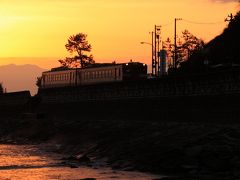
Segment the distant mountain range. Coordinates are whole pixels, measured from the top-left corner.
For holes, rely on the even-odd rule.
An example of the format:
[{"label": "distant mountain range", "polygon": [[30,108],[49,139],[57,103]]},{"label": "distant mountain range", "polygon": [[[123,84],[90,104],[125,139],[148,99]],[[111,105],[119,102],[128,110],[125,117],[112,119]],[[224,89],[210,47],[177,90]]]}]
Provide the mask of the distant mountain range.
[{"label": "distant mountain range", "polygon": [[30,64],[24,65],[17,65],[12,64],[8,65],[0,66],[0,82],[3,83],[4,88],[6,88],[7,92],[13,92],[17,91],[30,90],[32,95],[36,94],[37,90],[37,86],[35,85],[36,83],[37,77],[41,76],[41,73],[46,70],[39,67],[35,65],[28,65]]}]

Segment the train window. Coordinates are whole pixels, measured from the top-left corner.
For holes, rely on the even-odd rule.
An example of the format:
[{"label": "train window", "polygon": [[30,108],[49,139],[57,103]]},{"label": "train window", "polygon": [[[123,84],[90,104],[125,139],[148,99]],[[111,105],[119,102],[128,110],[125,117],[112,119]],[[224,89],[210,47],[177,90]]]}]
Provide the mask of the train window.
[{"label": "train window", "polygon": [[90,79],[93,79],[93,72],[90,72]]}]

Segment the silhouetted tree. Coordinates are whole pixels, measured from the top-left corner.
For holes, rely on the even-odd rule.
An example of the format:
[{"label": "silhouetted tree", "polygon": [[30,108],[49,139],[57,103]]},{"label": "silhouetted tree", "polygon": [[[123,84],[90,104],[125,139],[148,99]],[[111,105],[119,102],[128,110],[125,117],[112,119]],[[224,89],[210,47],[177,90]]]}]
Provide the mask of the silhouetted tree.
[{"label": "silhouetted tree", "polygon": [[36,85],[40,88],[41,87],[42,77],[37,77]]},{"label": "silhouetted tree", "polygon": [[59,60],[60,63],[65,67],[81,67],[83,68],[90,64],[91,64],[95,63],[92,55],[88,55],[84,53],[89,52],[90,52],[92,48],[90,44],[88,43],[87,39],[87,35],[82,33],[78,33],[78,34],[70,36],[68,39],[68,43],[65,46],[66,48],[71,54],[76,53],[78,54],[73,57],[67,57],[63,60]]},{"label": "silhouetted tree", "polygon": [[[183,71],[188,71],[189,63],[188,61],[190,60],[197,59],[198,62],[194,64],[192,60],[191,63],[191,68],[193,63],[194,68],[196,64],[197,67],[199,63],[199,59],[203,59],[202,56],[202,51],[204,47],[204,43],[203,41],[192,34],[187,30],[184,30],[182,33],[181,37],[179,37],[177,41],[176,58],[176,64],[178,68],[180,67],[179,71],[180,70]],[[173,59],[174,53],[174,44],[172,44],[170,38],[169,38],[163,43],[163,47],[167,52],[168,58]],[[169,67],[169,72],[175,71],[174,68],[173,70],[171,64]]]},{"label": "silhouetted tree", "polygon": [[0,94],[3,94],[4,93],[4,89],[2,83],[0,83]]},{"label": "silhouetted tree", "polygon": [[187,30],[184,30],[182,33],[182,37],[183,41],[182,48],[183,53],[182,54],[184,55],[183,60],[189,60],[190,56],[192,56],[194,52],[197,52],[203,49],[204,45],[204,44],[203,40],[202,40],[198,38],[192,34]]}]

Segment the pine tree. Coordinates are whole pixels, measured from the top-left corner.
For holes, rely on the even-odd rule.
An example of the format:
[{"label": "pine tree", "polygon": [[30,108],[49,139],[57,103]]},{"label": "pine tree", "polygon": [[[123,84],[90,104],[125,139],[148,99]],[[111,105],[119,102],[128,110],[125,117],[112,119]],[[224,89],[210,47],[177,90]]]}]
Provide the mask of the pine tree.
[{"label": "pine tree", "polygon": [[91,48],[92,50],[91,44],[88,43],[87,39],[87,35],[82,33],[78,33],[78,34],[70,36],[66,45],[65,46],[67,50],[68,51],[72,54],[77,54],[73,57],[67,57],[63,60],[59,60],[60,63],[65,67],[79,67],[83,68],[89,66],[87,65],[95,63],[91,54],[89,55],[86,54],[86,52],[91,52]]}]

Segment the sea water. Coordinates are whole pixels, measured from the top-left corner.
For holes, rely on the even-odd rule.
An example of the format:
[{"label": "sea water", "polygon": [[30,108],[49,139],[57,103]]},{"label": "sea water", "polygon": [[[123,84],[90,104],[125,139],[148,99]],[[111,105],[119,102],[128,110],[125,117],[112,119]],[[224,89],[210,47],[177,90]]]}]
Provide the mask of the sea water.
[{"label": "sea water", "polygon": [[61,155],[52,152],[48,152],[41,150],[38,146],[34,145],[0,145],[0,180],[63,180],[78,180],[86,178],[94,178],[98,180],[110,180],[114,179],[127,180],[149,180],[161,178],[159,176],[143,173],[137,172],[117,171],[110,168],[105,167],[101,167],[95,168],[83,166],[77,168],[73,168],[61,165]]}]

